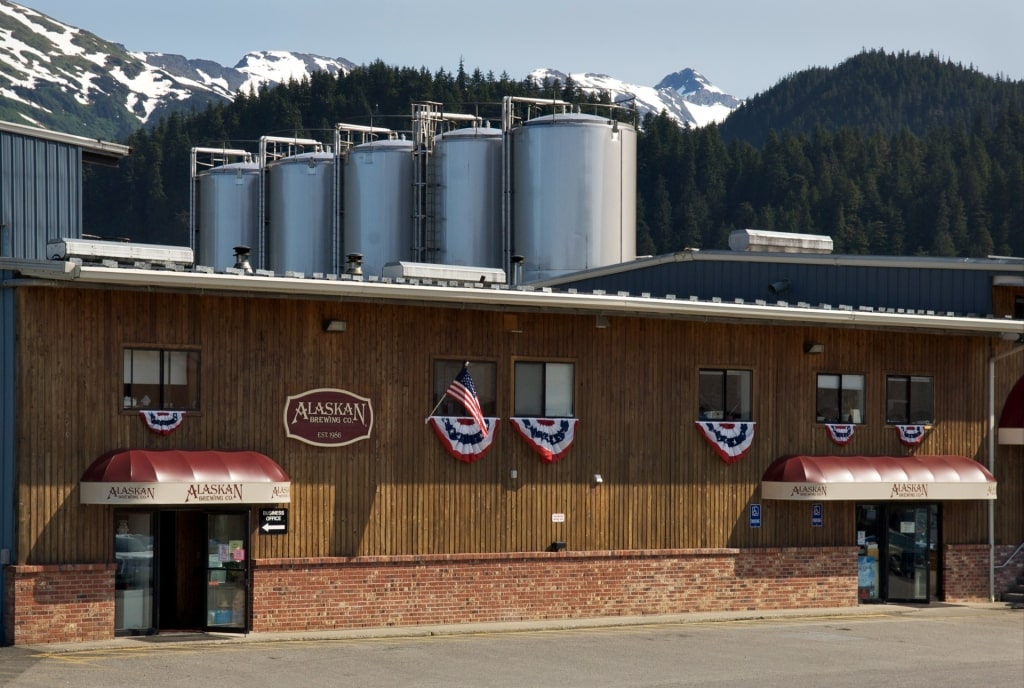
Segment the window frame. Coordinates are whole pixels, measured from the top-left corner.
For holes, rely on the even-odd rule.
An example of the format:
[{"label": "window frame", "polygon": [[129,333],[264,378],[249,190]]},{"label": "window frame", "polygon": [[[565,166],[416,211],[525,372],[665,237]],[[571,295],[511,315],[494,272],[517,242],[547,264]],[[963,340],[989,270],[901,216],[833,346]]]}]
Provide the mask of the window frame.
[{"label": "window frame", "polygon": [[[885,421],[887,425],[933,425],[935,421],[935,378],[931,375],[900,373],[888,373],[885,379],[886,389]],[[925,420],[915,420],[915,396],[914,392],[916,380],[919,384],[927,380],[929,386],[930,406],[929,418]],[[903,393],[905,398],[894,400],[890,395],[890,385],[902,381],[906,384]],[[906,412],[906,420],[896,420],[890,410],[890,406],[895,403],[904,405]]]},{"label": "window frame", "polygon": [[[577,397],[578,399],[576,372],[577,364],[575,360],[558,358],[515,358],[512,362],[512,417],[549,418],[578,418]],[[541,414],[527,413],[520,413],[520,392],[524,390],[520,384],[519,366],[540,366],[540,400]],[[568,403],[570,410],[568,414],[552,412],[560,409],[550,407],[559,401],[553,398],[549,391],[549,377],[556,382],[550,374],[552,366],[568,366],[568,371],[571,377],[568,386]],[[539,400],[533,399],[534,404]]]},{"label": "window frame", "polygon": [[[815,379],[815,422],[821,424],[860,425],[867,425],[868,378],[864,373],[854,373],[824,372],[817,372]],[[844,404],[844,392],[857,392],[857,387],[844,387],[843,383],[846,378],[858,378],[860,382],[860,408],[850,407],[850,418],[843,419],[844,411],[848,409]],[[821,397],[823,390],[835,390],[836,397],[833,401],[837,402],[834,407],[827,407],[830,409],[835,408],[837,415],[833,418],[822,414]],[[837,378],[837,383],[835,387],[822,387],[822,377]]]},{"label": "window frame", "polygon": [[[752,422],[754,418],[754,370],[750,368],[732,368],[707,366],[698,368],[697,400],[698,416],[698,421]],[[702,399],[703,383],[704,377],[713,374],[721,374],[721,391],[722,409],[710,409],[706,412],[701,410],[704,405]],[[730,407],[729,400],[729,384],[731,375],[746,379],[747,385],[745,392],[748,402],[748,409],[742,409],[744,390],[739,390],[740,400],[740,413],[735,417],[730,416],[727,411]]]},{"label": "window frame", "polygon": [[[200,347],[178,346],[164,346],[148,344],[123,345],[121,352],[121,413],[137,413],[141,411],[182,411],[190,413],[200,413],[202,408],[202,356]],[[156,354],[157,359],[156,382],[136,381],[136,376],[145,376],[142,371],[136,372],[136,354]],[[174,384],[173,379],[176,375],[175,355],[184,355],[184,384]],[[149,396],[145,389],[155,387],[157,392],[157,402],[144,405],[134,393],[142,391],[144,396]],[[175,392],[180,389],[192,401],[182,404],[174,404]]]}]

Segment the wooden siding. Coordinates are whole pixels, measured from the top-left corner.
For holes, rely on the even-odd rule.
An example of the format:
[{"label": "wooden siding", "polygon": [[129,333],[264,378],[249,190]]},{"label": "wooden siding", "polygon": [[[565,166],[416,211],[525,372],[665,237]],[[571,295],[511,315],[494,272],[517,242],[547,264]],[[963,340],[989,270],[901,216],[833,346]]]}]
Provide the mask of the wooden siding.
[{"label": "wooden siding", "polygon": [[[18,563],[103,562],[113,560],[110,507],[80,505],[77,480],[95,458],[114,448],[252,449],[276,459],[292,479],[288,535],[253,535],[253,557],[270,558],[537,551],[562,540],[570,550],[594,550],[853,545],[855,530],[853,503],[825,502],[823,527],[812,528],[809,503],[761,501],[759,487],[763,470],[783,453],[901,455],[910,452],[883,419],[886,373],[933,375],[937,423],[914,453],[954,453],[985,460],[988,339],[836,329],[758,326],[612,317],[609,328],[597,329],[592,315],[461,310],[398,305],[23,286],[17,290]],[[499,425],[490,454],[472,465],[453,460],[423,421],[433,406],[431,376],[435,357],[496,362]],[[121,412],[121,357],[124,346],[199,347],[202,357],[201,409],[167,437],[150,432],[135,413]],[[562,461],[545,465],[510,426],[513,363],[520,358],[574,361],[579,427],[575,444]],[[695,428],[698,371],[703,367],[752,369],[757,433],[750,454],[730,466],[719,459]],[[286,438],[282,420],[286,397],[321,387],[340,388],[371,399],[375,419],[371,438],[343,447],[317,447]],[[815,376],[818,372],[862,372],[867,378],[867,418],[849,445],[837,447],[814,420]],[[944,531],[947,542],[980,543],[987,539],[986,504],[970,502],[947,506]],[[1022,537],[1019,465],[1015,491],[1001,487],[997,522],[1018,542]],[[762,528],[750,529],[746,509],[753,502],[763,503]],[[323,318],[347,320],[347,332],[329,335],[320,328]],[[803,343],[812,340],[826,345],[821,355],[804,355]]]}]

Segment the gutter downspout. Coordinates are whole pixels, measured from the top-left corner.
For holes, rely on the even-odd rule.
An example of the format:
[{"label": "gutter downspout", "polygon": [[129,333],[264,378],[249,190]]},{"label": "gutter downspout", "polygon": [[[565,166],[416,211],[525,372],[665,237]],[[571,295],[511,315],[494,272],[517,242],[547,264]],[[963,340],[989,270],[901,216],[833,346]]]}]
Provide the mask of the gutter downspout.
[{"label": "gutter downspout", "polygon": [[[995,475],[995,381],[995,362],[1014,354],[1024,352],[1024,347],[1014,347],[1007,351],[990,356],[988,366],[988,437],[987,448],[989,472]],[[988,507],[989,563],[989,576],[990,602],[995,602],[995,537],[994,500],[989,500]]]}]

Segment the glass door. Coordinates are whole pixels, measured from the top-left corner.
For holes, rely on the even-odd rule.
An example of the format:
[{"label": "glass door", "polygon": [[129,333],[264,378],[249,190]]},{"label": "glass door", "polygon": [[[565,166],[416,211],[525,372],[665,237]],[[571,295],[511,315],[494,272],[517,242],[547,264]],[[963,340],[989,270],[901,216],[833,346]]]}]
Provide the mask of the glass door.
[{"label": "glass door", "polygon": [[206,627],[210,630],[247,631],[248,613],[248,591],[249,587],[248,552],[249,513],[208,513],[208,522]]},{"label": "glass door", "polygon": [[115,634],[147,634],[153,632],[154,570],[153,566],[154,558],[153,513],[147,512],[114,511],[115,575]]},{"label": "glass door", "polygon": [[892,505],[889,510],[888,519],[888,544],[887,548],[888,578],[888,600],[919,601],[927,602],[929,598],[929,562],[930,516],[931,510],[928,505]]},{"label": "glass door", "polygon": [[933,597],[941,596],[939,512],[939,504],[883,503],[883,504],[857,504],[857,543],[860,549],[858,560],[858,595],[862,602],[887,601],[927,602]]}]

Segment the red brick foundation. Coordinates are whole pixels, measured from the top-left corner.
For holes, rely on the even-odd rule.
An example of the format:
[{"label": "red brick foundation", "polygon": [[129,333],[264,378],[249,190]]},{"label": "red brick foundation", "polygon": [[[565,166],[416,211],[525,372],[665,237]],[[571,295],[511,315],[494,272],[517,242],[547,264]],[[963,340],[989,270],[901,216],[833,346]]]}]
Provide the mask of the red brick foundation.
[{"label": "red brick foundation", "polygon": [[944,549],[943,569],[944,583],[944,602],[975,602],[988,601],[990,597],[989,567],[990,563],[989,546],[985,544],[976,545],[947,545]]},{"label": "red brick foundation", "polygon": [[434,624],[653,615],[704,611],[842,607],[857,605],[857,549],[849,547],[793,548],[536,553],[260,560],[254,563],[253,631],[290,631]]},{"label": "red brick foundation", "polygon": [[114,564],[67,564],[46,566],[34,565],[14,565],[6,568],[5,644],[22,645],[59,642],[77,642],[107,639],[114,637]]},{"label": "red brick foundation", "polygon": [[1011,557],[1018,548],[1012,545],[1004,545],[995,547],[995,593],[997,601],[1019,578],[1024,578],[1024,552],[1019,552],[1011,562]]}]

